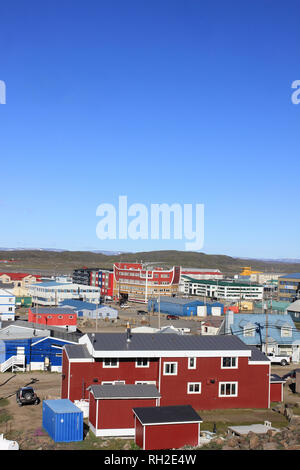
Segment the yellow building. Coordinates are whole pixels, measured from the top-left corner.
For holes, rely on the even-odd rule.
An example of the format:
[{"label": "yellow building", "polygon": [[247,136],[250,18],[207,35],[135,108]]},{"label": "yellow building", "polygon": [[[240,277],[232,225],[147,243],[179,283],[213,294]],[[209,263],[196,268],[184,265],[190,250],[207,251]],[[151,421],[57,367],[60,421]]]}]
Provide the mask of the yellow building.
[{"label": "yellow building", "polygon": [[258,274],[262,272],[260,271],[256,271],[251,269],[251,267],[244,267],[241,269],[243,269],[241,273],[239,274],[242,276],[249,276],[253,274]]}]

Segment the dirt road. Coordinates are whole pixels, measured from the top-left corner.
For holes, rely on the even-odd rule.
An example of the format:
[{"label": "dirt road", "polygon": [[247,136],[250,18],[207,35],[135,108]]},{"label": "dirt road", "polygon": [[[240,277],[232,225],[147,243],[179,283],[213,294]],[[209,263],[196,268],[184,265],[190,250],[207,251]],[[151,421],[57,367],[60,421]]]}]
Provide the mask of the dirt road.
[{"label": "dirt road", "polygon": [[[42,421],[42,400],[48,399],[55,399],[60,398],[61,384],[61,374],[57,373],[37,372],[30,372],[22,373],[2,373],[0,377],[0,397],[6,403],[5,410],[12,419],[7,422],[0,422],[0,433],[5,432],[7,428],[11,431],[16,430],[25,429],[29,431],[36,431],[36,429],[41,427]],[[33,386],[41,402],[38,406],[32,405],[19,407],[16,402],[15,394],[17,389],[30,384]]]}]

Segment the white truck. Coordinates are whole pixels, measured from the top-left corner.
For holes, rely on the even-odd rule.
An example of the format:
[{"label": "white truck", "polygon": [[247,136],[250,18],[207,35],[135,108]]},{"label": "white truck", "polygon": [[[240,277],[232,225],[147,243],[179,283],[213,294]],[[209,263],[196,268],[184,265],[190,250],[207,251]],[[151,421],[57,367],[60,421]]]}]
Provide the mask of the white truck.
[{"label": "white truck", "polygon": [[271,363],[278,364],[285,366],[291,363],[291,357],[287,355],[277,355],[273,353],[270,353],[266,356],[270,359]]}]

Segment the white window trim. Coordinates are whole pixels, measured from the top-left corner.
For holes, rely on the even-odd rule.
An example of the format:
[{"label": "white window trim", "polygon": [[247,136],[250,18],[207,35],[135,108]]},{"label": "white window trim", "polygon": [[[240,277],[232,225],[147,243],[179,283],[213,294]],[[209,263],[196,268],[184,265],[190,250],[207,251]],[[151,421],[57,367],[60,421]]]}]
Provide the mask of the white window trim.
[{"label": "white window trim", "polygon": [[[187,385],[187,394],[200,394],[202,393],[202,389],[201,382],[188,382]],[[190,385],[199,385],[199,391],[190,391],[189,389]]]},{"label": "white window trim", "polygon": [[245,327],[244,325],[243,332],[243,336],[246,337],[254,337],[255,335],[255,327],[251,325],[252,326],[247,325]]},{"label": "white window trim", "polygon": [[[115,358],[104,358],[103,361],[103,368],[119,368],[119,360]],[[105,364],[105,360],[111,360],[113,359],[117,361],[117,364],[115,365],[109,365]]]},{"label": "white window trim", "polygon": [[140,380],[136,380],[135,383],[136,385],[143,384],[156,385],[156,381],[150,381],[152,380],[146,381]]},{"label": "white window trim", "polygon": [[292,337],[292,330],[290,326],[283,326],[285,327],[281,327],[281,337]]},{"label": "white window trim", "polygon": [[124,380],[117,380],[113,381],[103,381],[102,380],[101,385],[121,385],[126,384],[126,381]]},{"label": "white window trim", "polygon": [[[163,373],[164,376],[176,376],[178,372],[178,363],[176,362],[164,362]],[[174,364],[175,366],[175,373],[170,373],[166,372],[166,367],[167,365],[171,365]]]},{"label": "white window trim", "polygon": [[[195,357],[191,357],[189,358],[188,359],[188,369],[194,370],[195,369],[196,369],[197,362],[197,358]],[[191,359],[195,360],[194,361],[194,366],[191,366],[190,363]]]},{"label": "white window trim", "polygon": [[[219,397],[224,398],[237,397],[238,395],[238,382],[229,382],[225,381],[227,382],[219,382],[219,388],[218,395]],[[221,386],[224,385],[229,385],[227,384],[233,385],[234,383],[235,387],[235,394],[225,395],[221,394]]]},{"label": "white window trim", "polygon": [[[135,365],[136,368],[149,368],[150,366],[150,362],[149,358],[136,358]],[[145,365],[141,364],[140,366],[138,363],[139,360],[147,360],[147,364]]]},{"label": "white window trim", "polygon": [[[221,358],[221,369],[238,369],[238,357],[232,356],[225,356]],[[234,366],[224,366],[223,364],[223,360],[224,358],[228,358],[233,359],[233,357],[236,361],[236,365]]]}]

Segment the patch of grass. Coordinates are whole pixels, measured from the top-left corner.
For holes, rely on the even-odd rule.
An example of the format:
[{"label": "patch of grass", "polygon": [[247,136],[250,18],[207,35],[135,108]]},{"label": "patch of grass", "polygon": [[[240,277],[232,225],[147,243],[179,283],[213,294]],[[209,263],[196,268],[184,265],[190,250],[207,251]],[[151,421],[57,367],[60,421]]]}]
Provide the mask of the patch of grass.
[{"label": "patch of grass", "polygon": [[215,443],[217,442],[212,441],[212,442],[196,448],[198,450],[221,450],[223,446],[220,444]]},{"label": "patch of grass", "polygon": [[202,419],[201,430],[213,431],[214,423],[217,429],[217,434],[223,434],[227,432],[229,426],[248,425],[262,423],[267,420],[271,422],[273,427],[280,428],[285,427],[288,421],[283,415],[275,412],[270,409],[228,409],[224,410],[197,410]]},{"label": "patch of grass", "polygon": [[3,407],[8,406],[9,402],[9,400],[5,398],[1,398],[0,401],[0,407]]},{"label": "patch of grass", "polygon": [[6,423],[7,422],[11,420],[12,418],[11,414],[10,416],[9,413],[5,410],[0,410],[0,424]]},{"label": "patch of grass", "polygon": [[85,439],[76,443],[72,443],[72,449],[77,450],[123,450],[125,445],[129,450],[135,450],[134,441],[129,439],[108,439],[97,437],[91,432],[89,432]]}]

